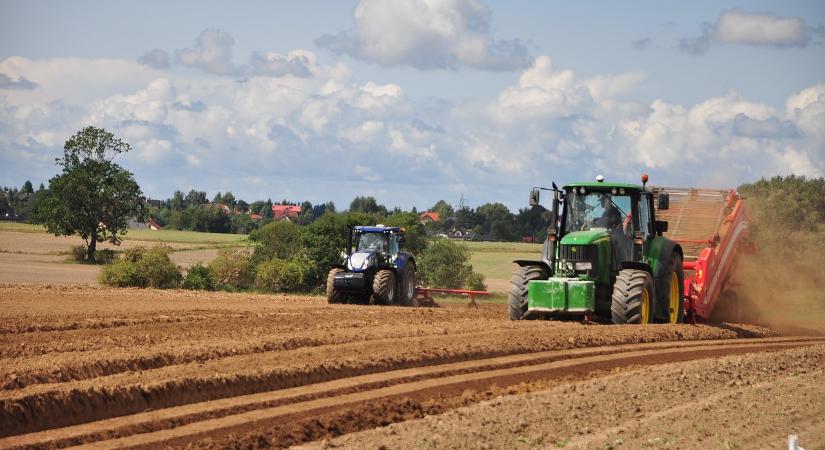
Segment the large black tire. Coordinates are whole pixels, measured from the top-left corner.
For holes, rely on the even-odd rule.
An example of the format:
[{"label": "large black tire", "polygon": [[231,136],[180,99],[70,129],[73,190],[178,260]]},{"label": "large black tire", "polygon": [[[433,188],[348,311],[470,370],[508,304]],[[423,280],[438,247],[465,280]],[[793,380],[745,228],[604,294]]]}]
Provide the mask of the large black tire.
[{"label": "large black tire", "polygon": [[415,289],[416,279],[415,264],[409,261],[404,268],[403,276],[399,284],[399,294],[400,304],[404,306],[413,306],[413,303],[415,295]]},{"label": "large black tire", "polygon": [[531,266],[520,267],[514,271],[511,280],[511,285],[508,299],[510,320],[522,320],[527,312],[528,306],[528,282],[534,280],[546,280],[549,276],[548,271],[544,268],[540,266]]},{"label": "large black tire", "polygon": [[[684,281],[684,270],[682,264],[682,257],[679,253],[674,252],[671,259],[670,271],[663,287],[665,304],[668,313],[667,318],[667,323],[683,323],[685,314]],[[673,289],[673,282],[676,281],[676,289]]]},{"label": "large black tire", "polygon": [[334,278],[337,273],[344,272],[344,270],[340,268],[334,268],[329,271],[326,284],[326,294],[327,300],[329,304],[346,303],[346,295],[334,289]]},{"label": "large black tire", "polygon": [[624,269],[619,272],[613,288],[611,310],[613,324],[636,324],[651,323],[654,313],[655,299],[653,289],[653,279],[650,273],[644,270]]},{"label": "large black tire", "polygon": [[377,272],[373,280],[373,293],[371,299],[372,304],[384,305],[393,304],[396,300],[395,277],[391,270],[382,269]]}]

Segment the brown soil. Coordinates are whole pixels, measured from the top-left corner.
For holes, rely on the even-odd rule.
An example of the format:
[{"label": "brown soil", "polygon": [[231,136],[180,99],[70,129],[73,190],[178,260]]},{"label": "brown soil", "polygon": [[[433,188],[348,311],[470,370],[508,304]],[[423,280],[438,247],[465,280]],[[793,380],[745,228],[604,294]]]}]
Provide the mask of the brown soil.
[{"label": "brown soil", "polygon": [[67,262],[67,256],[30,254],[0,253],[0,282],[31,283],[80,284],[96,284],[100,268],[97,266],[71,263]]},{"label": "brown soil", "polygon": [[[0,284],[0,436],[10,436],[92,422],[94,430],[58,439],[58,430],[45,431],[49,445],[63,445],[168,428],[186,423],[197,428],[204,419],[237,418],[303,402],[322,401],[322,409],[332,407],[325,398],[346,399],[345,395],[371,395],[377,389],[400,389],[385,403],[381,395],[366,403],[384,405],[387,414],[359,402],[328,413],[353,420],[332,419],[342,431],[318,433],[305,425],[319,419],[318,410],[294,423],[299,437],[274,439],[273,445],[283,445],[383,424],[459,405],[447,402],[427,404],[431,395],[416,396],[413,381],[437,383],[423,390],[459,398],[465,386],[484,393],[495,383],[502,385],[553,378],[572,372],[542,364],[562,364],[572,349],[612,346],[581,355],[607,358],[623,344],[650,343],[673,346],[667,342],[768,337],[776,333],[763,327],[730,324],[714,325],[597,326],[572,323],[506,320],[506,305],[485,303],[475,310],[456,303],[442,308],[407,308],[328,305],[322,298],[312,297],[94,288],[70,286],[29,286]],[[776,343],[703,353],[704,357],[792,345]],[[649,360],[659,362],[697,357],[701,352],[673,352],[672,356]],[[646,356],[624,356],[611,365],[642,364]],[[99,425],[123,415],[135,415],[116,425]],[[140,422],[145,410],[166,416]],[[415,399],[396,413],[392,412],[405,396]],[[450,376],[472,376],[478,381],[460,378],[447,390]],[[488,371],[509,370],[528,364],[531,368],[506,374]],[[603,370],[596,364],[576,376]],[[483,400],[474,393],[467,398]]]},{"label": "brown soil", "polygon": [[[314,443],[300,448],[475,448],[721,448],[784,448],[789,434],[799,435],[800,445],[808,449],[825,449],[825,344],[813,347],[669,364],[623,371],[590,380],[561,383],[548,389],[541,384],[516,386],[512,395],[499,396],[445,413]],[[419,407],[425,414],[430,404]]]}]

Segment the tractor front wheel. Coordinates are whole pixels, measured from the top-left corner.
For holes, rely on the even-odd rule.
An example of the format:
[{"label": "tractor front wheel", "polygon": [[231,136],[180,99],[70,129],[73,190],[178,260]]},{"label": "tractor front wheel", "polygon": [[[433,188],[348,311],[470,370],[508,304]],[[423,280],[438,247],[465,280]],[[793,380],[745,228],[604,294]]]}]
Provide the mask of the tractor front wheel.
[{"label": "tractor front wheel", "polygon": [[514,271],[511,280],[511,285],[508,298],[509,308],[509,316],[511,320],[522,320],[528,311],[528,282],[534,280],[544,280],[548,278],[548,274],[547,270],[540,266],[531,266],[520,267]]},{"label": "tractor front wheel", "polygon": [[372,304],[386,305],[395,303],[396,298],[395,277],[392,271],[388,270],[379,270],[376,274],[373,281],[373,292],[371,300]]},{"label": "tractor front wheel", "polygon": [[613,324],[647,324],[652,322],[654,293],[653,288],[653,280],[651,274],[644,270],[624,269],[619,272],[613,288],[611,310]]},{"label": "tractor front wheel", "polygon": [[344,272],[344,270],[340,268],[334,268],[329,271],[327,279],[326,288],[326,294],[327,300],[329,304],[346,303],[346,295],[334,289],[334,281],[335,275],[339,273]]}]

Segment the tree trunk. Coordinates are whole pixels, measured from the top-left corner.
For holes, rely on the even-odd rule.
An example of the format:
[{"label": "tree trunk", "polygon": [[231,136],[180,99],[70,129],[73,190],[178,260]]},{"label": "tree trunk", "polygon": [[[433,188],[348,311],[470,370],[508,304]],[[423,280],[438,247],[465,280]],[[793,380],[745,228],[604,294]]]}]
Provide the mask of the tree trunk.
[{"label": "tree trunk", "polygon": [[87,261],[90,263],[95,263],[95,257],[97,237],[97,231],[95,230],[92,234],[90,238],[88,247],[87,252]]}]

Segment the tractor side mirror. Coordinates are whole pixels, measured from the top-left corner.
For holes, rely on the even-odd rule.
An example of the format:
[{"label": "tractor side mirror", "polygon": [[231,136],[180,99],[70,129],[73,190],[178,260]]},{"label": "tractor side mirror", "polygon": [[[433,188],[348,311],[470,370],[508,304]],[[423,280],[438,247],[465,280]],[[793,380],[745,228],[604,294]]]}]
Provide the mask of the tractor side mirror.
[{"label": "tractor side mirror", "polygon": [[655,220],[654,223],[654,229],[656,233],[656,234],[660,235],[668,231],[668,221],[659,220]]},{"label": "tractor side mirror", "polygon": [[657,209],[660,210],[665,210],[669,209],[669,194],[665,192],[661,192],[658,196],[658,200]]},{"label": "tractor side mirror", "polygon": [[537,188],[533,188],[530,193],[529,201],[529,205],[532,206],[538,206],[539,204],[540,194],[540,190]]}]

